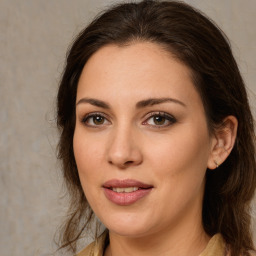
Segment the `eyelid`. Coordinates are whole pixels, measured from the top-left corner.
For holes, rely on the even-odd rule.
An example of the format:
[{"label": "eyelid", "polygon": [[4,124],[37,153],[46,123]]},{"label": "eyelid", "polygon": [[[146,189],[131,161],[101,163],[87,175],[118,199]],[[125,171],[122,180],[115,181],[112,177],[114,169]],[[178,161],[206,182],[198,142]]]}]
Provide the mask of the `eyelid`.
[{"label": "eyelid", "polygon": [[177,123],[177,119],[172,115],[162,111],[153,111],[155,112],[151,112],[147,114],[145,118],[147,119],[141,124],[146,125],[146,122],[151,118],[157,116],[163,117],[167,119],[170,123],[166,125],[148,125],[154,128],[164,128],[169,126],[175,123],[176,121]]},{"label": "eyelid", "polygon": [[104,124],[100,125],[91,125],[85,122],[91,117],[100,116],[102,117],[110,123],[112,122],[109,121],[109,117],[105,114],[101,112],[91,112],[87,114],[82,117],[80,121],[85,125],[89,127],[98,128],[102,126],[104,126]]},{"label": "eyelid", "polygon": [[[161,111],[153,111],[155,112],[150,112],[146,114],[145,119],[146,120],[142,122],[143,125],[147,125],[154,128],[164,128],[169,126],[177,122],[177,119],[172,115],[168,113]],[[89,127],[96,128],[100,128],[100,127],[108,125],[109,124],[90,125],[92,124],[87,123],[87,120],[91,117],[100,116],[104,118],[107,122],[111,124],[111,121],[109,120],[109,116],[104,113],[100,112],[90,112],[82,117],[80,120],[83,124]],[[169,123],[168,124],[160,125],[154,124],[156,125],[147,124],[148,120],[151,118],[155,117],[158,116],[165,118]]]}]

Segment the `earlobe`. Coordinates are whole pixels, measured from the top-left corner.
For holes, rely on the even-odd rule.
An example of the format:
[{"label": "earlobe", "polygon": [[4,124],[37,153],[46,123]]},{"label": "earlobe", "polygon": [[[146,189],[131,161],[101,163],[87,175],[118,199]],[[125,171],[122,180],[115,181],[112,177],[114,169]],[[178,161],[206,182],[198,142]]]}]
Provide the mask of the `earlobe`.
[{"label": "earlobe", "polygon": [[227,116],[223,121],[223,122],[220,127],[215,130],[212,141],[212,145],[210,155],[208,161],[208,168],[211,169],[215,169],[217,168],[224,162],[231,152],[235,143],[237,132],[238,122],[235,116]]}]

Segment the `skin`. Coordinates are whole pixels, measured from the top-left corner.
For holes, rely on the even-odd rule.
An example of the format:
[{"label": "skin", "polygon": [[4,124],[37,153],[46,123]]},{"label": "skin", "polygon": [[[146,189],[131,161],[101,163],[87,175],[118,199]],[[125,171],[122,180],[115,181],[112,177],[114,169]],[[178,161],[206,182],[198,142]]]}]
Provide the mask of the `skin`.
[{"label": "skin", "polygon": [[[89,59],[84,68],[78,84],[76,114],[76,124],[73,143],[75,157],[82,186],[87,199],[94,212],[109,230],[110,243],[104,255],[173,255],[177,256],[198,255],[203,251],[210,239],[204,231],[202,224],[202,201],[204,190],[206,168],[216,168],[214,161],[218,158],[219,164],[228,154],[229,149],[220,150],[228,140],[230,144],[234,139],[227,140],[213,136],[209,133],[202,101],[193,84],[190,69],[180,62],[156,44],[144,42],[138,42],[125,46],[108,45],[100,49]],[[102,185],[107,181],[113,179],[133,179],[153,185],[153,189],[147,196],[128,206],[117,205],[107,199],[103,191]],[[138,106],[138,102],[153,98],[169,98],[173,100],[152,105]],[[162,117],[159,124],[149,113],[159,117],[159,111],[172,116],[171,121]],[[86,117],[91,113],[98,116],[98,121],[92,117]],[[98,104],[98,101],[104,102],[108,107]]]}]

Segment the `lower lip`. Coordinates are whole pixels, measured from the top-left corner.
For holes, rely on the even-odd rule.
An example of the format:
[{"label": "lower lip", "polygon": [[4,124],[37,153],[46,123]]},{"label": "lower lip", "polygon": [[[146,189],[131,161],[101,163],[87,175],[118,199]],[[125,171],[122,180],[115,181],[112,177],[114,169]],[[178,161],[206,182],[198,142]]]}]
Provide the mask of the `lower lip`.
[{"label": "lower lip", "polygon": [[128,193],[122,193],[114,192],[114,191],[110,189],[104,188],[104,192],[106,197],[112,202],[118,205],[119,205],[123,206],[130,205],[143,198],[149,194],[151,192],[152,188],[146,189],[140,189],[136,191]]}]

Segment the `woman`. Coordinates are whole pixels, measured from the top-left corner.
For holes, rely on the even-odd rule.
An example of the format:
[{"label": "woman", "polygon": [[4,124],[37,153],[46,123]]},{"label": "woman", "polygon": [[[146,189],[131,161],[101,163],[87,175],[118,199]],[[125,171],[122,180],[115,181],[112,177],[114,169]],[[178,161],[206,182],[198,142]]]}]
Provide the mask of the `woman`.
[{"label": "woman", "polygon": [[256,178],[253,119],[251,114],[243,81],[225,36],[210,20],[187,4],[176,2],[143,1],[139,3],[121,4],[113,7],[100,15],[77,37],[69,52],[58,95],[58,125],[61,131],[59,146],[59,156],[63,164],[63,174],[71,196],[69,218],[64,228],[61,248],[68,247],[76,252],[76,242],[88,228],[95,214],[107,229],[88,247],[77,255],[173,255],[177,256],[242,255],[252,255],[253,245],[250,229],[249,205],[255,190]]}]

